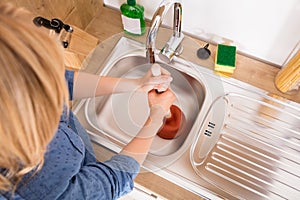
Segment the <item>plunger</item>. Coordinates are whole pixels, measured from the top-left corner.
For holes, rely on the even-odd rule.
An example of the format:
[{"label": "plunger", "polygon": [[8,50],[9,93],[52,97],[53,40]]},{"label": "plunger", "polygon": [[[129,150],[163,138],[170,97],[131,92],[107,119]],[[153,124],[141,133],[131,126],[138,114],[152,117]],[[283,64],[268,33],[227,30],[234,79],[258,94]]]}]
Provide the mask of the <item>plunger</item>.
[{"label": "plunger", "polygon": [[[185,123],[185,117],[183,113],[179,107],[175,105],[172,105],[169,110],[167,115],[165,117],[163,126],[160,129],[157,134],[160,137],[164,139],[172,139],[176,138],[181,135],[181,132],[183,131],[179,131],[180,127]],[[158,64],[154,64],[151,68],[152,75],[155,76],[160,76],[161,74],[160,66]],[[165,91],[166,90],[160,91],[156,90],[157,93],[161,93]]]}]

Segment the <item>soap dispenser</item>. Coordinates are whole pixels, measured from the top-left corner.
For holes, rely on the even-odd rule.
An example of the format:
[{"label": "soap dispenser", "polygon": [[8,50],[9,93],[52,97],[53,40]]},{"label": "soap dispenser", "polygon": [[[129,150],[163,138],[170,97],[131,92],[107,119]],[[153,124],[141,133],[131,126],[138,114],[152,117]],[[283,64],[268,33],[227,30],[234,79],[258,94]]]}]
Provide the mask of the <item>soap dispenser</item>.
[{"label": "soap dispenser", "polygon": [[124,32],[133,35],[142,35],[144,34],[146,30],[144,16],[144,7],[136,3],[136,0],[127,0],[127,3],[123,3],[120,8],[122,14],[121,16],[124,29]]}]

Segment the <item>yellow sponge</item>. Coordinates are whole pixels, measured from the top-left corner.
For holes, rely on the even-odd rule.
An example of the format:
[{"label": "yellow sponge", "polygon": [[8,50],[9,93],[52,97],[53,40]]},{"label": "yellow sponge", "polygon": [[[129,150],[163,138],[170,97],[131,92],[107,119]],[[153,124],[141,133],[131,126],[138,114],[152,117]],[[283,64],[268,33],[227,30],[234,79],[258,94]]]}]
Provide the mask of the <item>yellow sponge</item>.
[{"label": "yellow sponge", "polygon": [[236,56],[236,47],[222,44],[218,44],[215,57],[215,71],[228,73],[232,74],[234,71],[236,67],[235,68]]}]

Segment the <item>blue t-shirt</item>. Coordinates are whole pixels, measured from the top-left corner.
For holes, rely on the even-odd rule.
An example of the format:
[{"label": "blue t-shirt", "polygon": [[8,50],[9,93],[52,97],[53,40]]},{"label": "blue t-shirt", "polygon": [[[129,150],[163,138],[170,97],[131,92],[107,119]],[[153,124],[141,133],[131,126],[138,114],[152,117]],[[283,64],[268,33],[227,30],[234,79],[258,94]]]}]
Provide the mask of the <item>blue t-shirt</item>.
[{"label": "blue t-shirt", "polygon": [[[54,137],[48,146],[45,156],[45,162],[41,170],[36,173],[32,172],[25,175],[17,188],[12,199],[17,200],[37,200],[41,199],[45,200],[66,199],[74,200],[101,199],[106,200],[115,199],[131,191],[133,187],[133,180],[139,171],[139,165],[136,160],[128,156],[122,155],[115,155],[110,160],[103,162],[97,162],[86,131],[80,124],[75,115],[70,111],[64,110],[59,125],[58,129]],[[66,79],[68,83],[70,94],[72,94],[74,73],[71,71],[65,71]],[[2,197],[0,193],[0,200],[5,199],[11,199],[11,193],[5,193]]]}]

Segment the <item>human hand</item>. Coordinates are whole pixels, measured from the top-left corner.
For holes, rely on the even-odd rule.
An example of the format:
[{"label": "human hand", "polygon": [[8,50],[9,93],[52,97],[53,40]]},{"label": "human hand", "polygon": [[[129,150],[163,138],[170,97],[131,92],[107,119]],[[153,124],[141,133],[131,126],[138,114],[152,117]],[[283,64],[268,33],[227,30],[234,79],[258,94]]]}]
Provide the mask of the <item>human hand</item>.
[{"label": "human hand", "polygon": [[[151,67],[151,68],[142,78],[138,79],[139,91],[146,92],[148,92],[153,89],[157,89],[159,91],[164,91],[168,88],[169,88],[171,81],[173,80],[170,73],[159,65],[157,64],[153,64]],[[152,68],[157,68],[161,71],[159,71],[159,75],[155,75],[155,77],[152,73]]]},{"label": "human hand", "polygon": [[141,164],[144,162],[149,151],[155,135],[163,124],[163,120],[168,111],[170,107],[173,103],[175,99],[174,93],[169,89],[162,93],[157,93],[153,88],[148,94],[148,100],[150,108],[150,114],[145,124],[134,138],[124,147],[120,153],[124,155],[131,156]]},{"label": "human hand", "polygon": [[150,115],[154,116],[155,118],[158,117],[165,117],[169,112],[169,110],[172,104],[174,103],[175,99],[176,98],[174,93],[169,89],[166,90],[166,91],[162,93],[158,93],[154,90],[151,90],[148,94],[148,99],[150,110]]}]

